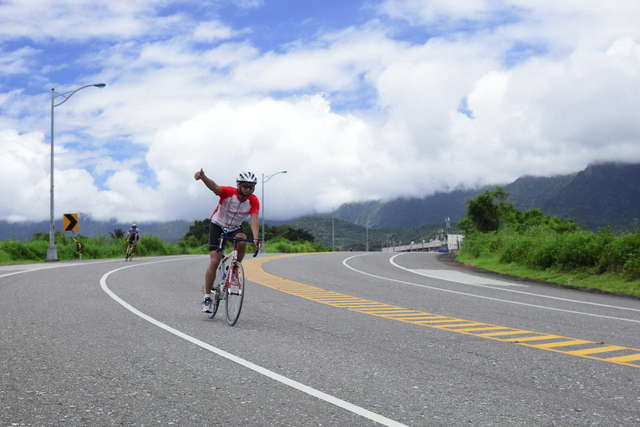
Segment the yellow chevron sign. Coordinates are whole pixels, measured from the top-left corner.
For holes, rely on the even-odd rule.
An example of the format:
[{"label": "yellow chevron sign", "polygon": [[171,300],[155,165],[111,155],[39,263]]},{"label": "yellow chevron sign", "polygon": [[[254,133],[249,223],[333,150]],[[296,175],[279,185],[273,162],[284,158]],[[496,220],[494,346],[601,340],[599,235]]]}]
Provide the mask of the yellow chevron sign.
[{"label": "yellow chevron sign", "polygon": [[79,227],[78,214],[76,213],[69,213],[63,215],[63,227],[64,231],[71,231],[75,232],[78,231]]}]

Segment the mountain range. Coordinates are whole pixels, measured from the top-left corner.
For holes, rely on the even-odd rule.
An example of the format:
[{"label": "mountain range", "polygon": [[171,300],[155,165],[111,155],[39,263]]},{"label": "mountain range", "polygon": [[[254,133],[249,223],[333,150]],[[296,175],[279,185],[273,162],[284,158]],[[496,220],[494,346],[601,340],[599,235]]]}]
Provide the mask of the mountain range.
[{"label": "mountain range", "polygon": [[[539,208],[549,215],[575,218],[579,224],[586,228],[595,229],[610,225],[615,228],[626,228],[640,219],[640,164],[604,163],[591,165],[576,173],[549,177],[524,176],[503,186],[509,194],[508,200],[513,202],[519,209]],[[454,222],[465,216],[466,200],[496,186],[475,189],[462,189],[444,193],[438,193],[420,198],[400,198],[387,201],[372,201],[360,203],[350,203],[343,205],[334,212],[335,217],[360,225],[368,225],[375,228],[392,227],[414,227],[422,225],[443,223],[448,216]]]},{"label": "mountain range", "polygon": [[[503,186],[509,194],[509,199],[520,209],[538,208],[550,215],[575,218],[582,226],[592,229],[610,225],[617,229],[628,228],[640,220],[640,164],[603,163],[591,165],[578,173],[548,177],[524,176]],[[277,222],[310,231],[320,243],[331,246],[331,217],[335,218],[333,226],[336,247],[355,250],[364,249],[368,233],[370,242],[370,250],[391,240],[407,242],[413,240],[427,239],[444,226],[445,217],[455,222],[464,216],[467,199],[495,186],[475,189],[461,189],[449,192],[442,192],[420,198],[401,198],[385,201],[374,201],[345,204],[329,215],[298,218]],[[50,221],[28,222],[15,222],[0,221],[0,240],[30,240],[35,232],[48,233]],[[165,222],[138,223],[143,234],[153,234],[166,241],[174,242],[183,238],[192,222],[181,220]],[[85,235],[107,235],[117,229],[127,230],[131,224],[115,221],[97,221],[82,213],[79,218],[80,226],[79,233]],[[61,220],[56,220],[56,230],[62,230]]]}]

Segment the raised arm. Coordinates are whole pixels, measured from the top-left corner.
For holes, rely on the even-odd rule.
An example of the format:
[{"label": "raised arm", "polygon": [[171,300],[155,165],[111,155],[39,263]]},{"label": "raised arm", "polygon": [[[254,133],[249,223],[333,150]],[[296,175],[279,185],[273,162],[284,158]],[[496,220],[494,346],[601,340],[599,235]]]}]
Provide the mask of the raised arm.
[{"label": "raised arm", "polygon": [[258,214],[251,214],[250,219],[250,227],[252,232],[254,243],[258,248],[259,235],[260,237],[259,230],[259,219]]},{"label": "raised arm", "polygon": [[198,170],[194,175],[194,179],[197,180],[202,180],[203,183],[212,191],[217,195],[220,195],[221,191],[220,186],[217,185],[213,180],[206,176],[203,170],[203,169]]}]

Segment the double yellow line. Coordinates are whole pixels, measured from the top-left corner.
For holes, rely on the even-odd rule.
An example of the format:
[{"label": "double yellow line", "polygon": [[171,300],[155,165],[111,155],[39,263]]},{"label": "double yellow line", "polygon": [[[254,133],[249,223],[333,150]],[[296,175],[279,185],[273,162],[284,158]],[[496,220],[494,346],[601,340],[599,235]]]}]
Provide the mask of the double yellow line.
[{"label": "double yellow line", "polygon": [[330,306],[369,315],[425,327],[433,328],[497,341],[513,343],[523,346],[626,366],[640,368],[640,349],[562,336],[468,320],[410,309],[331,291],[273,275],[264,271],[263,264],[276,259],[300,255],[298,254],[288,254],[251,259],[244,262],[247,277],[250,281],[285,293]]}]

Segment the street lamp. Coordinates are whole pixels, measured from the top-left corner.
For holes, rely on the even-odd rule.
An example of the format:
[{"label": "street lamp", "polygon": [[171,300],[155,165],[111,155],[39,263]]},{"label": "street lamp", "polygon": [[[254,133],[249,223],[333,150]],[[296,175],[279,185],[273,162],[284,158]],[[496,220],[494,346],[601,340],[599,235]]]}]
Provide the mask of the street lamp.
[{"label": "street lamp", "polygon": [[[54,108],[59,106],[66,102],[70,97],[80,90],[90,87],[95,87],[102,88],[107,85],[103,83],[97,83],[83,86],[68,92],[57,94],[56,95],[55,88],[51,88],[51,127],[50,138],[51,142],[50,175],[50,220],[49,243],[47,251],[46,261],[58,261],[57,250],[55,244],[54,209]],[[60,101],[56,103],[56,98],[61,98]]]},{"label": "street lamp", "polygon": [[331,252],[335,251],[335,227],[334,222],[335,214],[332,214],[332,247]]},{"label": "street lamp", "polygon": [[265,241],[265,213],[264,215],[265,209],[264,188],[264,184],[273,177],[279,174],[288,172],[284,170],[272,174],[265,177],[265,173],[262,173],[261,180],[261,192],[262,210],[261,208],[262,214],[262,252],[264,253],[265,249],[264,245]]},{"label": "street lamp", "polygon": [[366,240],[365,251],[368,252],[369,250],[369,238],[368,234],[369,230],[369,224],[368,219],[365,228],[366,236]]}]

